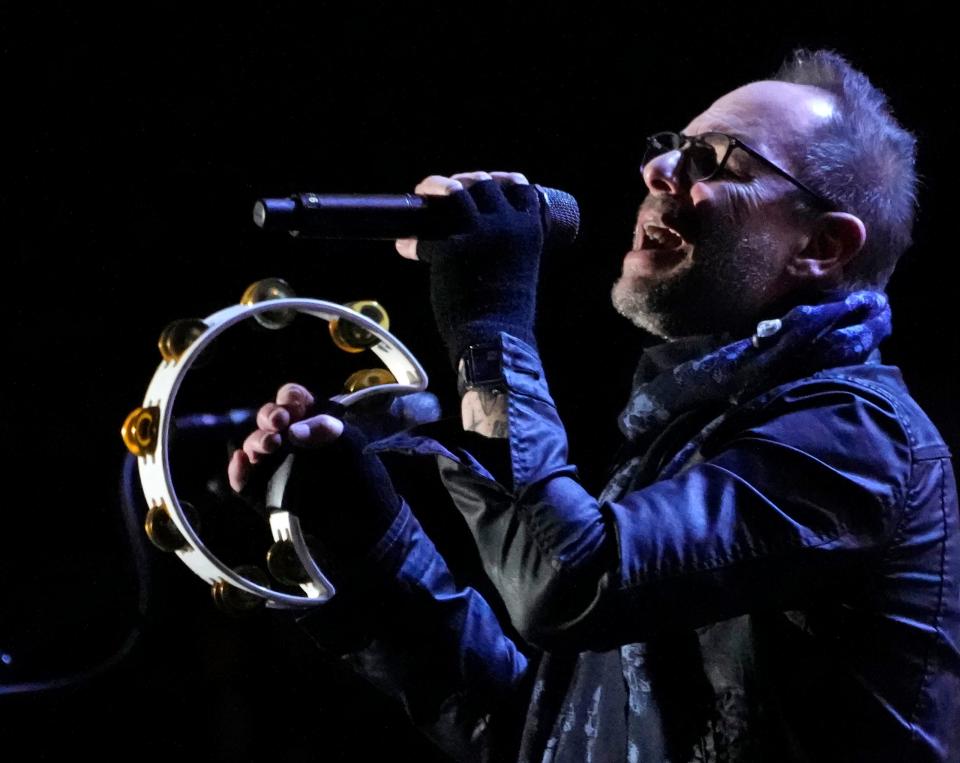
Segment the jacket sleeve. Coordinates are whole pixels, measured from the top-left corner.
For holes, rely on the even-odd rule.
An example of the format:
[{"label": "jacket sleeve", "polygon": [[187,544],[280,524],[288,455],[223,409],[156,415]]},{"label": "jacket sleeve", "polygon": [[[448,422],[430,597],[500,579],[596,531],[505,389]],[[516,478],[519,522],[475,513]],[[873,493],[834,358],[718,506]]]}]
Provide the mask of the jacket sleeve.
[{"label": "jacket sleeve", "polygon": [[340,573],[346,583],[329,603],[298,617],[298,623],[326,653],[343,661],[380,690],[399,701],[414,724],[439,747],[456,759],[465,761],[499,759],[502,747],[509,747],[526,700],[528,661],[503,631],[493,610],[474,588],[457,586],[446,564],[405,501],[390,529],[371,552]]},{"label": "jacket sleeve", "polygon": [[509,438],[499,447],[509,447],[512,485],[500,484],[477,463],[451,450],[439,454],[441,476],[472,531],[485,567],[521,636],[544,649],[607,649],[680,627],[696,627],[760,608],[792,609],[824,589],[836,593],[856,583],[858,571],[893,538],[906,494],[910,460],[909,439],[891,402],[863,386],[826,378],[785,387],[733,426],[720,428],[701,451],[701,458],[677,475],[624,495],[620,500],[600,503],[578,483],[574,468],[567,463],[567,440],[534,350],[509,335],[501,334],[503,374],[509,393]]}]

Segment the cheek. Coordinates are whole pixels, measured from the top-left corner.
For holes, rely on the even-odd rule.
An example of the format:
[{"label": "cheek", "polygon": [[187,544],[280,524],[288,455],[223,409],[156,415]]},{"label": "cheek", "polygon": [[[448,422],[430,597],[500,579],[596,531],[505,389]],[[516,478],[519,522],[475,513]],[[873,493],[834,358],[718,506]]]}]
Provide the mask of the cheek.
[{"label": "cheek", "polygon": [[749,216],[746,228],[753,236],[767,240],[769,246],[787,253],[796,249],[803,238],[803,233],[797,226],[795,222],[781,205],[773,204],[765,204],[761,209]]},{"label": "cheek", "polygon": [[792,223],[784,215],[778,204],[772,203],[765,193],[766,189],[753,184],[713,184],[700,182],[693,185],[690,191],[701,235],[712,238],[760,238],[768,240],[790,236],[795,232]]},{"label": "cheek", "polygon": [[703,183],[698,183],[692,186],[690,195],[693,205],[692,221],[696,225],[694,245],[709,240],[713,240],[725,233],[731,232],[733,228],[737,226],[737,221],[731,212],[730,196],[721,190]]},{"label": "cheek", "polygon": [[703,182],[697,182],[692,185],[689,192],[694,207],[700,207],[701,203],[711,206],[715,203],[717,195],[716,189]]},{"label": "cheek", "polygon": [[691,195],[698,218],[703,230],[715,233],[724,228],[733,229],[719,232],[732,233],[745,229],[755,222],[756,200],[746,187],[735,187],[725,184],[715,184],[697,183],[691,189]]}]

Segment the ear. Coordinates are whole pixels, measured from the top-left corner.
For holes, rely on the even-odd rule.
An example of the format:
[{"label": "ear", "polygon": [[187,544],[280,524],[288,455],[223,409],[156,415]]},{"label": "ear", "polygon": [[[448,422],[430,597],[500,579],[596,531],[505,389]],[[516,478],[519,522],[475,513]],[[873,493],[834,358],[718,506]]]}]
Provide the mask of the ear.
[{"label": "ear", "polygon": [[791,258],[786,269],[796,277],[803,280],[832,281],[839,277],[847,263],[861,250],[866,240],[866,227],[859,218],[851,214],[839,212],[823,213],[814,223],[814,228],[805,247]]}]

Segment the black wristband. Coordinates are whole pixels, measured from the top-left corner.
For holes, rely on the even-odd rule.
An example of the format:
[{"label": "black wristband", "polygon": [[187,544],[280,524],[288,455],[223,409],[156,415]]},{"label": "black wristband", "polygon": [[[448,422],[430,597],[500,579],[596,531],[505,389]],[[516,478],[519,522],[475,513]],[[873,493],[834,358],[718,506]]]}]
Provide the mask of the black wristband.
[{"label": "black wristband", "polygon": [[469,389],[482,388],[495,390],[504,388],[505,384],[502,367],[502,346],[499,340],[469,345],[461,356],[458,366],[458,390],[461,395]]}]

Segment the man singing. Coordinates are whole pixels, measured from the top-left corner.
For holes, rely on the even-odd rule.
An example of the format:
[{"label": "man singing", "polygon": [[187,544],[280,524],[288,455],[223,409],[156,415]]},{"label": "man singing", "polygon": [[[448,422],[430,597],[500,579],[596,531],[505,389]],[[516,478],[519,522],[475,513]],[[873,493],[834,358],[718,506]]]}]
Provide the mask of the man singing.
[{"label": "man singing", "polygon": [[[287,438],[306,455],[287,494],[305,521],[312,521],[345,592],[301,622],[321,643],[402,702],[413,720],[456,759],[547,761],[946,761],[960,758],[960,533],[955,482],[945,441],[907,392],[898,368],[882,364],[877,346],[891,331],[890,307],[883,291],[899,257],[910,245],[915,203],[914,138],[894,120],[884,95],[835,52],[798,50],[772,79],[750,83],[721,97],[680,131],[648,137],[642,170],[649,193],[639,209],[633,243],[611,295],[617,311],[664,341],[643,352],[619,426],[627,440],[608,486],[595,498],[579,484],[536,349],[533,329],[538,265],[544,239],[537,193],[521,174],[475,172],[423,180],[416,193],[452,195],[466,230],[445,240],[397,242],[401,255],[429,263],[433,311],[461,384],[463,423],[456,434],[442,423],[414,429],[364,448],[359,429],[326,415],[311,415],[312,395],[300,385],[285,385],[229,465],[231,484],[240,491],[259,462]],[[436,456],[441,478],[473,535],[483,566],[510,619],[503,623],[475,589],[459,587],[373,452],[388,449]],[[360,475],[363,510],[333,515],[322,504],[332,464]]]}]

